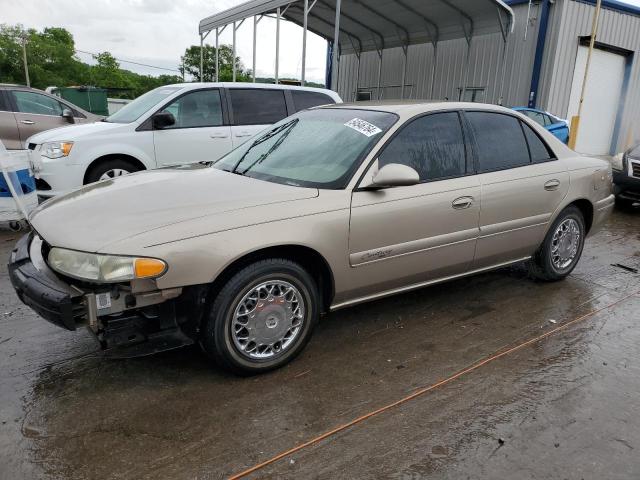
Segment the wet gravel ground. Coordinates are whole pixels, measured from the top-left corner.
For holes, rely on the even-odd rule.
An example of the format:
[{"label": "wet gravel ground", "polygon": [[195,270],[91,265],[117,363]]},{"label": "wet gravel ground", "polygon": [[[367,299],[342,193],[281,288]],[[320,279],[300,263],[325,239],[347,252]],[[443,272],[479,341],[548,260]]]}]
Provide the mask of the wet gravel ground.
[{"label": "wet gravel ground", "polygon": [[[210,364],[195,347],[144,358],[120,361],[103,359],[88,331],[66,332],[44,322],[16,299],[3,264],[0,272],[0,479],[223,479],[335,427],[432,384],[496,352],[531,339],[590,312],[601,310],[553,335],[497,359],[445,385],[269,465],[248,478],[533,479],[640,479],[640,275],[612,264],[640,269],[640,211],[616,211],[605,228],[588,240],[579,268],[564,282],[549,284],[532,282],[520,266],[432,287],[338,312],[323,318],[305,352],[289,366],[264,376],[242,379],[225,374]],[[0,257],[6,258],[18,235],[0,232]]]}]

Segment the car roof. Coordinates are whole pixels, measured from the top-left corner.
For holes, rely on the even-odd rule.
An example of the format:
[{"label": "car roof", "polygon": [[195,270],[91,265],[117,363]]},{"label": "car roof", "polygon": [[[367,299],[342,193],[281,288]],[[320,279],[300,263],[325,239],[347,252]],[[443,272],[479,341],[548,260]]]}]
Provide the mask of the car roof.
[{"label": "car roof", "polygon": [[425,112],[443,110],[477,110],[492,111],[506,113],[513,113],[511,109],[497,105],[469,102],[432,101],[424,100],[389,100],[385,101],[371,101],[355,102],[323,106],[318,108],[360,109],[365,110],[380,111],[399,114],[400,115],[413,115]]},{"label": "car roof", "polygon": [[260,89],[273,89],[292,90],[313,91],[336,95],[337,93],[329,89],[316,87],[298,86],[294,85],[262,83],[244,82],[188,82],[175,84],[165,85],[163,87],[179,87],[191,89],[195,89],[205,87],[241,88]]}]

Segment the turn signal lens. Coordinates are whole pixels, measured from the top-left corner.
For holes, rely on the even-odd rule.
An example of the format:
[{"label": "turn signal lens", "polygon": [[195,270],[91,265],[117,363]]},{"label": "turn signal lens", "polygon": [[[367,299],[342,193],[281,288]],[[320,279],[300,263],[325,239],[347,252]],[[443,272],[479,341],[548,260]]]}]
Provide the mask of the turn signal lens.
[{"label": "turn signal lens", "polygon": [[163,274],[166,269],[166,265],[163,261],[155,259],[147,258],[139,258],[135,260],[134,270],[136,278],[152,278],[157,277]]}]

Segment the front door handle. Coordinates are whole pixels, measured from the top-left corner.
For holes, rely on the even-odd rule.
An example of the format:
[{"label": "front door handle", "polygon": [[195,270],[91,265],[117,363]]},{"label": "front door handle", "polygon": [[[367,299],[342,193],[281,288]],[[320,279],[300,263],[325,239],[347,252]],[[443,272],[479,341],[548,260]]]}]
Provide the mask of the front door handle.
[{"label": "front door handle", "polygon": [[558,189],[561,183],[559,180],[555,179],[551,180],[550,180],[544,184],[544,189],[548,191],[554,191]]},{"label": "front door handle", "polygon": [[464,196],[456,199],[452,202],[452,208],[459,210],[468,208],[473,204],[474,200],[474,198],[470,196]]},{"label": "front door handle", "polygon": [[27,125],[34,125],[35,123],[34,121],[28,120],[21,120],[20,123]]},{"label": "front door handle", "polygon": [[247,137],[251,136],[251,132],[244,131],[235,133],[235,138]]},{"label": "front door handle", "polygon": [[210,138],[217,139],[223,139],[228,138],[228,135],[223,133],[215,133],[210,135]]}]

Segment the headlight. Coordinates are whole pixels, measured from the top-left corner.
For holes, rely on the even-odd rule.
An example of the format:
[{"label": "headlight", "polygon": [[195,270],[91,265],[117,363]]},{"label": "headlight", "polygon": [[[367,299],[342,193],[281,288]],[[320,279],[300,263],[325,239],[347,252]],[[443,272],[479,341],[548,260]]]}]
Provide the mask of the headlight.
[{"label": "headlight", "polygon": [[40,152],[42,156],[52,159],[60,158],[68,156],[73,146],[73,142],[64,141],[62,142],[49,142],[42,144]]},{"label": "headlight", "polygon": [[613,170],[621,171],[624,170],[624,163],[626,154],[624,155],[616,155],[611,161],[611,166]]},{"label": "headlight", "polygon": [[51,267],[58,272],[71,277],[101,283],[114,283],[138,279],[159,277],[166,272],[167,266],[165,262],[159,259],[95,254],[59,248],[52,248],[48,256],[48,262]]}]

